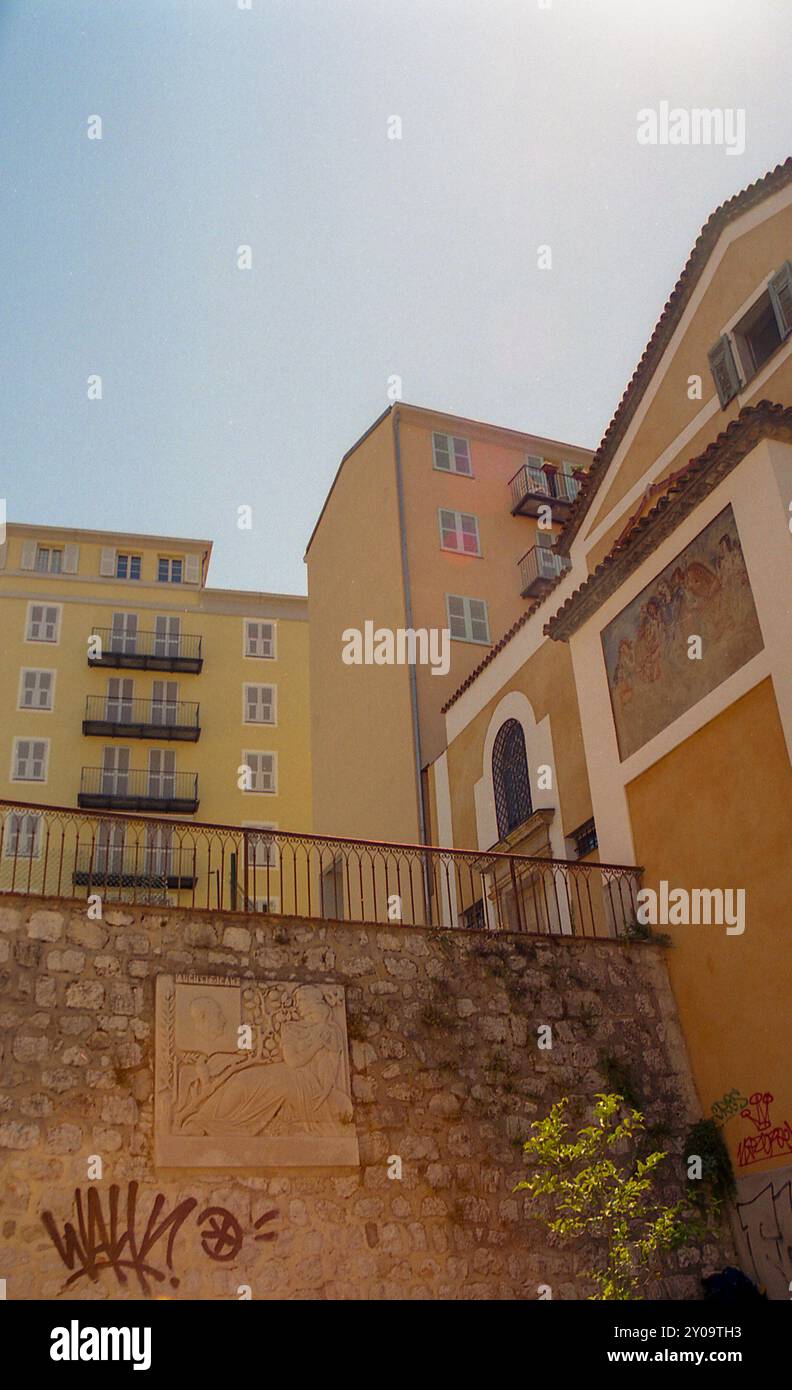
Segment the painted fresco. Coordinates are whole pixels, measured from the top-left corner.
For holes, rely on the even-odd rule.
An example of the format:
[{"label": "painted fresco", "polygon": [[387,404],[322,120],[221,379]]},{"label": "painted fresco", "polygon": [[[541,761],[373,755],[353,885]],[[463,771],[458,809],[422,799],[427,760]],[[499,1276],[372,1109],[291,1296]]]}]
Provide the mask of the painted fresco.
[{"label": "painted fresco", "polygon": [[[732,509],[727,507],[603,630],[602,641],[621,761],[644,745],[762,650],[763,641]],[[702,659],[690,659],[689,639],[695,635],[701,637]]]}]

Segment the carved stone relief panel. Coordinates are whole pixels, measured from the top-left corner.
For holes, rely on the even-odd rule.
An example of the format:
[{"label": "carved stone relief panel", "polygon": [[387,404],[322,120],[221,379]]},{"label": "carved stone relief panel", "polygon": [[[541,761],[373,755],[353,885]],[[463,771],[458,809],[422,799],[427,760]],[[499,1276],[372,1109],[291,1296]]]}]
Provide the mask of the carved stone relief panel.
[{"label": "carved stone relief panel", "polygon": [[340,985],[229,980],[198,976],[159,976],[156,983],[156,1059],[155,1160],[159,1167],[249,1168],[359,1165],[350,1086],[344,991]]}]

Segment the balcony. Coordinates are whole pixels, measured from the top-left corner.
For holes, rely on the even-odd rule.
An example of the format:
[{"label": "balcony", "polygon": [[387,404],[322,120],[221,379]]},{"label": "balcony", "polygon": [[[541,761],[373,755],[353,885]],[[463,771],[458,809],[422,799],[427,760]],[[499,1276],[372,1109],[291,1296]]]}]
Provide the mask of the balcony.
[{"label": "balcony", "polygon": [[93,640],[88,649],[88,666],[130,669],[131,668],[161,671],[199,673],[203,666],[202,636],[186,634],[165,634],[154,631],[127,632],[104,628],[93,628],[92,633]]},{"label": "balcony", "polygon": [[83,734],[109,737],[142,738],[176,741],[197,741],[200,735],[199,708],[197,703],[166,700],[151,700],[101,696],[87,696],[85,714],[82,726]]},{"label": "balcony", "polygon": [[550,506],[553,519],[558,522],[565,520],[579,491],[580,485],[579,479],[548,464],[541,467],[525,463],[510,481],[512,505],[512,515],[538,516],[540,507]]},{"label": "balcony", "polygon": [[156,811],[173,814],[190,814],[196,811],[199,803],[197,774],[171,771],[154,772],[144,769],[123,771],[91,767],[82,769],[78,805],[86,809],[113,809],[121,811]]},{"label": "balcony", "polygon": [[192,890],[196,881],[196,850],[136,844],[129,847],[98,842],[79,846],[76,851],[72,880],[74,885],[87,886],[90,891],[105,892],[108,888],[167,891]]},{"label": "balcony", "polygon": [[531,548],[519,561],[520,572],[521,598],[540,598],[552,585],[561,574],[570,567],[571,562],[569,558],[558,553],[548,546],[537,545]]}]

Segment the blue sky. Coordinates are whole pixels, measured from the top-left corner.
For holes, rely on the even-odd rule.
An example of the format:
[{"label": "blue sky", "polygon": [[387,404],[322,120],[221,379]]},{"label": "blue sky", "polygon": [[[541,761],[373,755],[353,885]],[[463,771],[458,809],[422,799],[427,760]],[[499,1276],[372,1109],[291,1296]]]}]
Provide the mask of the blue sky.
[{"label": "blue sky", "polygon": [[[227,0],[0,0],[0,256],[2,263],[1,484],[10,520],[209,537],[216,542],[209,582],[221,586],[304,593],[304,549],[341,455],[387,404],[388,379],[400,375],[405,400],[583,444],[597,444],[702,224],[716,205],[792,153],[789,87],[792,11],[786,0],[553,0],[364,0]],[[666,100],[677,106],[744,107],[747,136],[742,156],[718,147],[641,146],[636,139],[637,112]],[[237,507],[253,506],[253,531],[237,530]],[[102,376],[102,401],[87,400],[87,377]],[[236,268],[239,245],[252,247],[251,271]],[[91,115],[102,116],[102,141],[86,138]],[[552,270],[537,268],[539,245],[552,248]],[[388,140],[388,118],[401,117],[402,140]]]}]

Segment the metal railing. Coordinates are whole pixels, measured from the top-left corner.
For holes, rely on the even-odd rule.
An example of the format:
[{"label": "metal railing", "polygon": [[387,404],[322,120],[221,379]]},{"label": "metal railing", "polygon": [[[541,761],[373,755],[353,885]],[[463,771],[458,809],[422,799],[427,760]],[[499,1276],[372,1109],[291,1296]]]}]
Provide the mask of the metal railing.
[{"label": "metal railing", "polygon": [[568,503],[573,502],[579,491],[580,483],[575,476],[559,470],[524,463],[510,481],[512,504],[513,509],[518,508],[527,497],[547,498]]},{"label": "metal railing", "polygon": [[114,807],[119,810],[151,810],[163,812],[169,810],[175,813],[198,806],[198,773],[165,770],[137,769],[123,770],[100,767],[82,767],[78,803],[82,808],[97,808]]},{"label": "metal railing", "polygon": [[173,669],[200,670],[203,661],[202,636],[182,633],[169,634],[148,630],[134,632],[111,628],[93,627],[92,632],[93,642],[88,648],[88,664],[99,666],[133,666],[169,670]]},{"label": "metal railing", "polygon": [[546,582],[552,582],[571,565],[570,559],[556,552],[550,547],[538,545],[533,547],[519,560],[521,591],[523,596],[540,590]]},{"label": "metal railing", "polygon": [[126,736],[145,736],[147,730],[153,730],[156,737],[196,739],[200,730],[198,703],[164,699],[126,698],[122,696],[87,696],[82,732],[110,734],[117,728]]},{"label": "metal railing", "polygon": [[80,889],[128,902],[165,901],[194,910],[229,910],[252,915],[276,900],[281,916],[381,924],[396,928],[400,923],[435,928],[479,927],[484,930],[597,937],[624,936],[634,923],[642,870],[635,867],[327,837],[292,832],[93,813],[0,800],[0,892],[74,898]]}]

